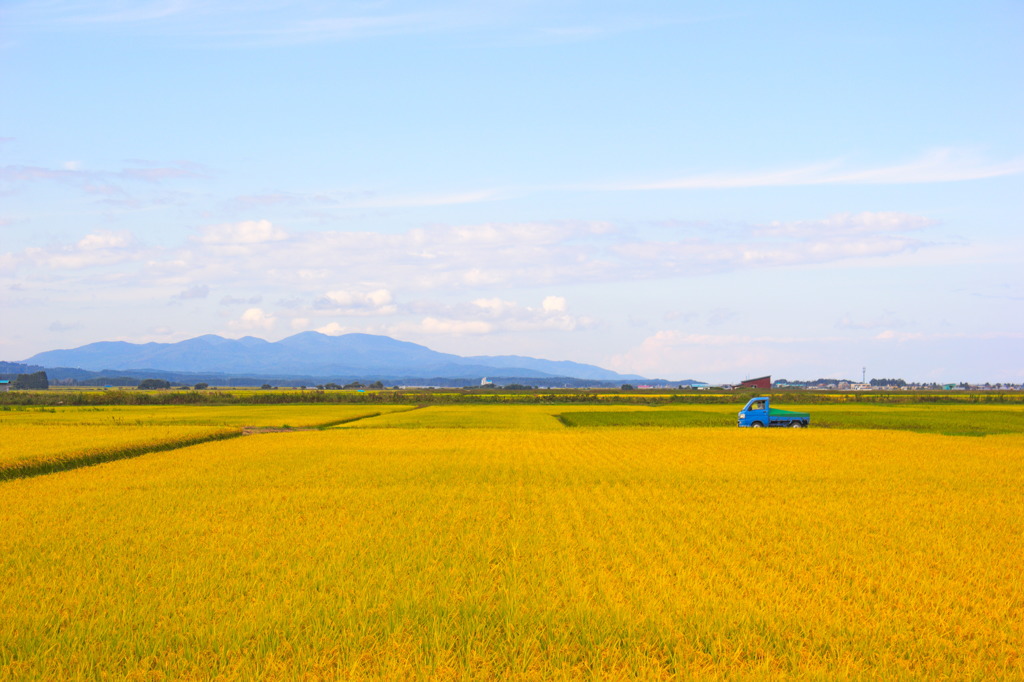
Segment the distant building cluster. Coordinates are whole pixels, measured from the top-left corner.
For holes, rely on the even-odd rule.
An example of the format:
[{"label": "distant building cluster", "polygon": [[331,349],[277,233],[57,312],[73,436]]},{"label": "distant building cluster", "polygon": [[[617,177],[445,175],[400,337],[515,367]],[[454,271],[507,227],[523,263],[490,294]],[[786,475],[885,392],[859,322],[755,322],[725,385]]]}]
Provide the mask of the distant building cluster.
[{"label": "distant building cluster", "polygon": [[923,383],[907,382],[901,379],[872,379],[868,382],[845,379],[822,378],[815,380],[793,380],[781,379],[773,381],[770,375],[744,380],[736,384],[723,384],[713,385],[694,383],[692,388],[700,390],[785,389],[854,391],[941,391],[1015,391],[1024,390],[1024,385],[1010,382],[974,384],[965,382],[953,383]]},{"label": "distant building cluster", "polygon": [[973,384],[965,382],[955,383],[927,383],[907,382],[901,379],[873,379],[869,382],[858,382],[846,379],[819,379],[812,381],[793,381],[781,379],[771,383],[771,387],[777,389],[794,388],[808,390],[842,390],[865,391],[877,390],[894,391],[935,391],[939,390],[956,391],[985,391],[990,390],[1003,391],[1024,390],[1024,384],[1006,383],[995,383]]}]

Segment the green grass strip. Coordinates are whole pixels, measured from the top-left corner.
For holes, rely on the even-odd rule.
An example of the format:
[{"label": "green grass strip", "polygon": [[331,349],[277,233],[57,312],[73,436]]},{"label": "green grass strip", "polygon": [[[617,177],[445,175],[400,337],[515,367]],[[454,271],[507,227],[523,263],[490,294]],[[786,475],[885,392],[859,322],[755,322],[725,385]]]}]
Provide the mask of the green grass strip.
[{"label": "green grass strip", "polygon": [[567,427],[724,427],[736,425],[736,417],[731,414],[722,414],[710,412],[673,410],[669,411],[586,411],[560,413],[557,417]]}]

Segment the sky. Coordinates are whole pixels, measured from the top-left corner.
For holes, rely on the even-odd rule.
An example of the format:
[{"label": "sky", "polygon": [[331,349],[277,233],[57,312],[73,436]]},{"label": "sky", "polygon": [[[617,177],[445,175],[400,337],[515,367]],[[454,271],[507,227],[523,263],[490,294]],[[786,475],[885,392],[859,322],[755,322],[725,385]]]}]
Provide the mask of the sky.
[{"label": "sky", "polygon": [[653,378],[731,382],[771,374],[775,379],[902,378],[908,381],[1024,382],[1024,3],[1017,0],[875,2],[639,0],[378,0],[325,2],[310,0],[6,0],[0,11],[0,360],[19,361],[39,352],[100,341],[173,342],[209,333],[277,340],[302,331],[378,333],[460,355],[511,354],[583,362]]}]

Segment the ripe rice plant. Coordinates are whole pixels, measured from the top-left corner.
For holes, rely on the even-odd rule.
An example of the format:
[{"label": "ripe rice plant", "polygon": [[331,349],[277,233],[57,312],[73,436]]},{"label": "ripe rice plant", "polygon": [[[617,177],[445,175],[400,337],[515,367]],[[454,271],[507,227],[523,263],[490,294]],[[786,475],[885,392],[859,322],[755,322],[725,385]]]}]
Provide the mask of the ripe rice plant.
[{"label": "ripe rice plant", "polygon": [[318,427],[336,424],[368,416],[412,409],[408,406],[386,405],[278,405],[141,405],[28,407],[10,408],[0,411],[0,426],[19,424],[45,424],[131,426],[156,425],[197,425],[251,427]]},{"label": "ripe rice plant", "polygon": [[390,413],[377,418],[361,420],[344,424],[339,428],[368,428],[457,429],[461,428],[534,429],[550,430],[563,428],[555,415],[566,408],[555,406],[509,405],[443,405]]},{"label": "ripe rice plant", "polygon": [[0,433],[0,481],[5,479],[46,473],[123,458],[160,450],[175,449],[202,442],[239,435],[239,430],[221,427],[174,426],[120,426],[70,425],[4,425]]},{"label": "ripe rice plant", "polygon": [[964,679],[1024,677],[1024,582],[1020,570],[1019,538],[1024,534],[1024,435],[966,438],[888,431],[813,429],[805,431],[678,428],[350,428],[256,435],[0,485],[0,678],[467,678],[914,677]]}]

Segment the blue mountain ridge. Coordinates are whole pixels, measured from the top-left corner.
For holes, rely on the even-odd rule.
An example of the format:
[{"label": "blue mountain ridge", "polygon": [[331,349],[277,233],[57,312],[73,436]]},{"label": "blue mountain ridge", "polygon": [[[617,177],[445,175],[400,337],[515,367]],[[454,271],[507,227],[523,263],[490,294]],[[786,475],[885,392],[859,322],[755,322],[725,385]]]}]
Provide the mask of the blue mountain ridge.
[{"label": "blue mountain ridge", "polygon": [[44,351],[20,362],[49,367],[71,367],[94,371],[113,370],[158,370],[176,372],[211,372],[254,375],[365,376],[377,375],[390,376],[471,378],[491,375],[530,378],[565,377],[603,381],[642,380],[641,376],[620,374],[597,366],[569,361],[555,361],[519,356],[462,356],[434,351],[424,346],[379,335],[357,333],[333,336],[307,331],[273,342],[249,336],[234,340],[210,334],[174,343],[97,342],[71,349]]}]

